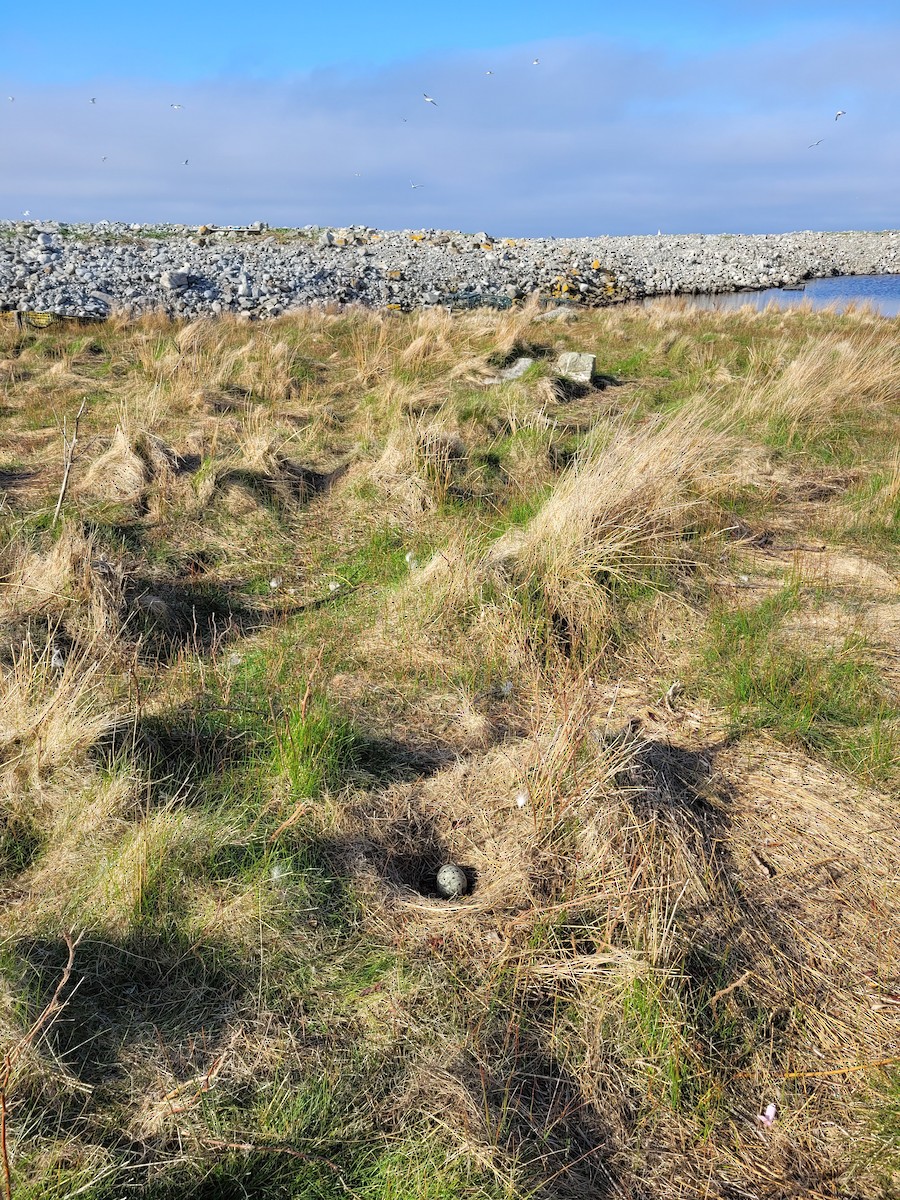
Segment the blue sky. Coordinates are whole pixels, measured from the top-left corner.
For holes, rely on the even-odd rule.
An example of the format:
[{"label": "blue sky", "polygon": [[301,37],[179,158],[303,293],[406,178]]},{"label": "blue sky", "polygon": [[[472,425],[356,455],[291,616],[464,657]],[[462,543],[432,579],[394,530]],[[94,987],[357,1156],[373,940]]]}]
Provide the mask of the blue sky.
[{"label": "blue sky", "polygon": [[15,4],[5,12],[0,34],[0,216],[16,217],[24,210],[47,218],[339,224],[355,222],[399,228],[448,227],[515,235],[719,231],[775,232],[795,228],[881,228],[898,224],[895,199],[900,192],[900,5],[883,3],[666,3],[508,2],[323,6],[262,0],[252,5],[160,1],[151,7],[95,2],[72,5],[51,0],[38,8]]}]

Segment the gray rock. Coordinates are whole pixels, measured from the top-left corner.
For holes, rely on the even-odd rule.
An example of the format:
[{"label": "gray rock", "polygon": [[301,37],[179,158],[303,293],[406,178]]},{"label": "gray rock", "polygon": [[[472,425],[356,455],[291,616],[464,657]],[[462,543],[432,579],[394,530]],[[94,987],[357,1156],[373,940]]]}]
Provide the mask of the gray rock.
[{"label": "gray rock", "polygon": [[578,314],[569,306],[557,306],[538,315],[535,319],[542,322],[557,321],[562,321],[566,322],[575,320]]},{"label": "gray rock", "polygon": [[830,275],[897,274],[900,236],[894,231],[737,236],[716,235],[519,239],[510,247],[483,232],[470,236],[453,231],[422,231],[414,241],[410,231],[376,231],[357,225],[339,231],[308,227],[277,242],[264,235],[265,225],[247,238],[248,229],[216,229],[203,246],[197,243],[197,226],[129,225],[121,222],[69,225],[65,237],[57,237],[55,224],[0,221],[0,308],[50,310],[73,316],[124,308],[136,315],[155,310],[192,317],[237,310],[240,301],[261,320],[308,306],[351,302],[377,308],[389,303],[405,310],[427,303],[445,303],[460,310],[482,304],[503,307],[529,293],[548,295],[564,278],[573,301],[537,316],[540,321],[574,321],[583,308],[669,293],[722,292],[774,284],[800,285],[806,279]]},{"label": "gray rock", "polygon": [[500,379],[504,381],[512,381],[521,378],[525,373],[534,363],[535,359],[527,357],[519,357],[514,363],[500,371]]},{"label": "gray rock", "polygon": [[578,383],[589,384],[593,378],[596,362],[596,356],[588,353],[580,352],[563,352],[556,361],[556,372],[562,377]]},{"label": "gray rock", "polygon": [[188,272],[181,270],[165,270],[160,277],[160,282],[161,286],[169,290],[176,291],[181,291],[187,289],[190,283],[190,276]]}]

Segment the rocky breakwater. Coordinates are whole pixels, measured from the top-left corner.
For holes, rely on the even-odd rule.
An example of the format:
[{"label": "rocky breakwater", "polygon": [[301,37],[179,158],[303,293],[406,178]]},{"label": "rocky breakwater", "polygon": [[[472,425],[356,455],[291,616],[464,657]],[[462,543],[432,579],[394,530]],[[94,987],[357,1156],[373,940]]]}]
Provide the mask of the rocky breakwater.
[{"label": "rocky breakwater", "polygon": [[310,305],[355,303],[373,307],[505,305],[535,292],[547,297],[595,305],[659,295],[726,292],[790,284],[820,276],[900,273],[900,233],[895,231],[756,235],[676,235],[550,239],[523,239],[430,230],[383,232],[371,228],[271,230],[259,223],[240,230],[202,226],[72,225],[0,221],[0,309],[47,311],[72,316],[104,317],[114,311],[139,313],[159,310],[189,318],[232,312],[260,319]]}]

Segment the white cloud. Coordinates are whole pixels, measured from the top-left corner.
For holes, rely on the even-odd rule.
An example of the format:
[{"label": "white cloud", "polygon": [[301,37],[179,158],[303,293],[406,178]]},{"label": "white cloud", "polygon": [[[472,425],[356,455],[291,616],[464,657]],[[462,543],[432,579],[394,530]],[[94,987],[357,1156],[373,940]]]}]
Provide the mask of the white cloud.
[{"label": "white cloud", "polygon": [[[540,50],[541,66],[534,69],[520,46],[492,56],[493,75],[486,77],[483,55],[434,56],[367,73],[322,70],[288,81],[214,80],[185,87],[106,80],[75,88],[11,89],[17,100],[0,108],[4,169],[0,183],[0,216],[16,217],[22,210],[54,218],[339,224],[357,222],[388,227],[486,228],[499,234],[591,234],[656,231],[775,231],[796,228],[884,227],[896,223],[894,200],[900,180],[900,133],[896,126],[900,29],[885,26],[881,31],[756,45],[705,54],[669,54],[596,41],[546,43]],[[832,119],[838,107],[848,110],[839,124]],[[439,105],[424,104],[426,90]]]}]

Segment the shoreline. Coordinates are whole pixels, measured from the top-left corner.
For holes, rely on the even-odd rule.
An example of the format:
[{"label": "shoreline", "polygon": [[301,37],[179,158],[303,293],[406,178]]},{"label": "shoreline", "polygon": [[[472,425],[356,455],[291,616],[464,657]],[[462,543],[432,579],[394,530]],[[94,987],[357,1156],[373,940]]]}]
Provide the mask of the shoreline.
[{"label": "shoreline", "polygon": [[251,318],[277,317],[294,310],[331,304],[384,308],[507,306],[532,294],[591,307],[661,296],[729,293],[795,285],[816,277],[900,274],[900,231],[737,235],[715,234],[518,239],[442,230],[383,231],[364,226],[273,230],[260,223],[241,229],[171,225],[81,224],[0,221],[0,310],[43,311],[74,317],[104,317],[115,313],[140,314],[159,311],[188,319],[232,313]]}]

